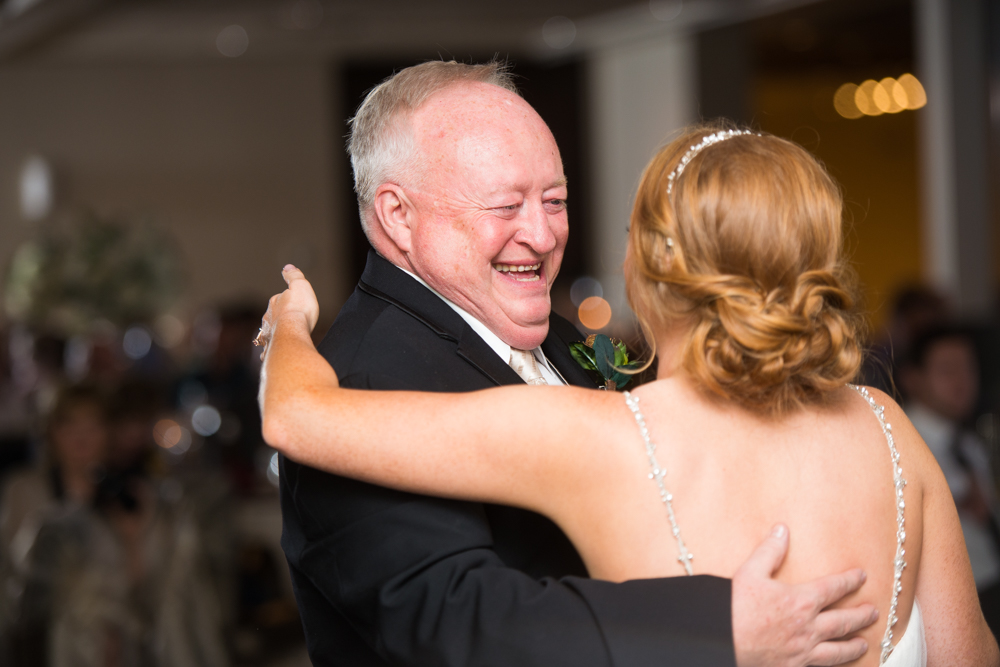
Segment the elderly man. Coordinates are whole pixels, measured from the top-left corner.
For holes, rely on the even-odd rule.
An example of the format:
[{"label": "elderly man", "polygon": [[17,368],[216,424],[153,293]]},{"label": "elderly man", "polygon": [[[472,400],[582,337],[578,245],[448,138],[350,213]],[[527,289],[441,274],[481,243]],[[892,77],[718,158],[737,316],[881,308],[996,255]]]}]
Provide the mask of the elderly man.
[{"label": "elderly man", "polygon": [[[839,664],[864,652],[864,641],[830,642],[874,621],[872,608],[819,612],[861,584],[863,575],[855,571],[793,588],[770,579],[787,549],[787,534],[779,530],[760,547],[732,582],[710,576],[615,583],[588,580],[583,564],[567,538],[547,519],[523,510],[411,495],[336,477],[283,459],[281,466],[283,538],[312,659],[316,665],[515,665],[519,666],[760,665]],[[352,123],[350,149],[363,227],[373,247],[361,280],[318,349],[335,369],[343,387],[463,392],[516,382],[594,386],[568,354],[568,343],[583,338],[570,323],[550,313],[549,290],[558,272],[568,234],[567,190],[559,151],[544,121],[516,92],[502,66],[431,62],[401,71],[368,94]]]}]

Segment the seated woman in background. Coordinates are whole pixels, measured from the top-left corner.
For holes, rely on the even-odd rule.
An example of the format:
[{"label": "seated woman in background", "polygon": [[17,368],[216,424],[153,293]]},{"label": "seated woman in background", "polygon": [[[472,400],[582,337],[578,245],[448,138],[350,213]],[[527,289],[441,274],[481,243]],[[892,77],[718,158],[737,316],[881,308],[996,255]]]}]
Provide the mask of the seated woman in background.
[{"label": "seated woman in background", "polygon": [[50,646],[53,619],[59,611],[56,607],[64,601],[62,581],[55,575],[67,572],[65,567],[39,567],[65,550],[53,548],[53,537],[79,533],[81,527],[96,524],[92,506],[97,490],[97,481],[107,450],[109,435],[105,402],[101,393],[91,385],[72,385],[61,389],[47,418],[45,448],[40,465],[13,474],[4,482],[0,506],[0,596],[0,627],[7,640],[5,649],[0,641],[0,658],[22,665],[56,664]]},{"label": "seated woman in background", "polygon": [[731,577],[775,521],[786,523],[794,539],[776,578],[801,583],[830,572],[861,566],[869,573],[866,585],[839,605],[874,604],[883,620],[859,633],[873,649],[856,663],[866,665],[1000,665],[996,642],[982,618],[954,504],[937,464],[899,407],[881,392],[849,385],[861,363],[859,332],[850,278],[842,254],[842,198],[836,185],[813,157],[795,144],[770,136],[700,127],[688,131],[657,154],[644,173],[633,210],[625,269],[630,301],[660,361],[656,380],[623,395],[564,387],[504,387],[464,395],[340,390],[332,368],[317,354],[309,336],[319,311],[310,285],[295,268],[285,267],[289,290],[273,299],[262,329],[269,336],[260,393],[265,440],[290,458],[334,473],[408,491],[524,507],[551,516],[573,541],[593,577],[613,581],[700,573]]},{"label": "seated woman in background", "polygon": [[46,450],[41,465],[14,473],[4,482],[0,507],[0,544],[3,550],[1,558],[16,571],[22,564],[44,520],[63,507],[86,506],[93,501],[96,490],[96,473],[103,464],[108,442],[108,429],[103,398],[96,388],[86,385],[75,385],[62,389],[48,418],[46,433]]}]

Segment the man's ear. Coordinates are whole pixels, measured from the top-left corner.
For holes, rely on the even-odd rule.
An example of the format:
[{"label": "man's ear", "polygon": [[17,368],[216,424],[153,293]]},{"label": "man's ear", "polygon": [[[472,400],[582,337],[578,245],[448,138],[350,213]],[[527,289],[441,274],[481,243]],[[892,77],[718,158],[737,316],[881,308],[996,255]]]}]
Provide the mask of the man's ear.
[{"label": "man's ear", "polygon": [[400,186],[390,183],[384,183],[377,188],[374,199],[373,212],[377,223],[385,234],[390,238],[400,251],[405,253],[410,251],[412,247],[412,228],[416,215],[415,206]]}]

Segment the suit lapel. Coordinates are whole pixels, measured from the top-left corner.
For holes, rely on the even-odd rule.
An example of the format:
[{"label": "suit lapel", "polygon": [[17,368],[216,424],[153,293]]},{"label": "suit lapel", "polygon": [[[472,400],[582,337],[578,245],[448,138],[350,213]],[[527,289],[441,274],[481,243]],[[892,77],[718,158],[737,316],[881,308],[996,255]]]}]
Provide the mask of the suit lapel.
[{"label": "suit lapel", "polygon": [[439,336],[457,342],[457,354],[475,367],[496,385],[523,384],[523,380],[496,353],[455,311],[438,296],[373,251],[370,251],[366,267],[359,285],[360,289],[373,296],[391,303],[421,322]]},{"label": "suit lapel", "polygon": [[497,385],[507,385],[524,384],[523,379],[477,334],[467,324],[458,343],[457,354],[476,367],[488,377]]},{"label": "suit lapel", "polygon": [[542,345],[543,352],[552,365],[556,367],[568,384],[586,388],[597,388],[595,381],[573,358],[569,350],[569,343],[575,341],[566,341],[558,334],[552,321],[549,334]]}]

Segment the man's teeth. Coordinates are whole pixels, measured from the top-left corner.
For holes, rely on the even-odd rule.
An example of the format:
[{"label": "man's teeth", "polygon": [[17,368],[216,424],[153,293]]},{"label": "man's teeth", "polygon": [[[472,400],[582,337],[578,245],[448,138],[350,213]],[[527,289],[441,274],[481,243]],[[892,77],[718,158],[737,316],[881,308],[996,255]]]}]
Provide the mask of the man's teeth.
[{"label": "man's teeth", "polygon": [[541,263],[533,265],[515,265],[495,264],[493,265],[495,269],[501,272],[515,272],[532,271],[537,270],[541,267]]},{"label": "man's teeth", "polygon": [[517,265],[495,264],[492,266],[498,271],[504,273],[514,273],[533,272],[528,276],[510,276],[515,279],[523,282],[536,281],[540,279],[539,273],[535,273],[541,267],[541,263],[531,265]]}]

